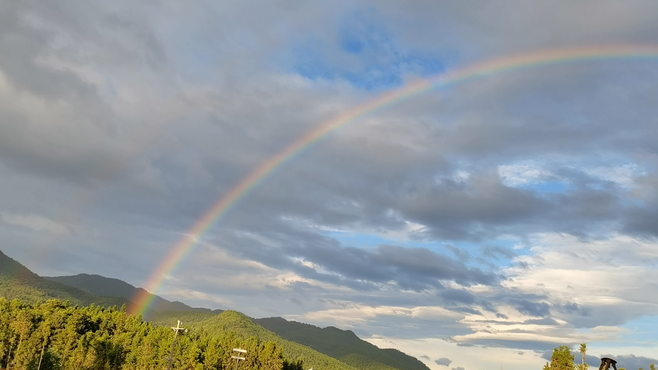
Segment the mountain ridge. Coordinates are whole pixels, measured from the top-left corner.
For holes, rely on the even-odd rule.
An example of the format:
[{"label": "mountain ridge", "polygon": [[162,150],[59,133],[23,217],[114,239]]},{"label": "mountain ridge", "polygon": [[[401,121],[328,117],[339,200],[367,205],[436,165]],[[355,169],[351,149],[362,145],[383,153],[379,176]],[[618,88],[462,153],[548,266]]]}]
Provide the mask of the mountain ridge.
[{"label": "mountain ridge", "polygon": [[192,307],[182,302],[176,301],[170,301],[146,291],[145,289],[136,287],[122,280],[99,275],[82,273],[82,274],[64,276],[44,277],[49,280],[72,286],[95,295],[105,295],[121,297],[131,301],[137,296],[148,294],[153,298],[153,302],[152,307],[154,311],[200,311],[221,313],[223,310],[213,310],[206,308],[200,308]]},{"label": "mountain ridge", "polygon": [[251,337],[256,337],[261,341],[273,341],[282,349],[284,357],[297,361],[302,360],[305,368],[327,369],[332,370],[354,370],[358,369],[339,360],[321,353],[303,344],[284,339],[254,322],[254,319],[236,311],[229,310],[218,314],[206,312],[162,312],[154,313],[152,323],[157,326],[169,326],[178,320],[184,323],[185,327],[191,330],[201,330],[219,335],[234,335],[242,340],[246,340]]},{"label": "mountain ridge", "polygon": [[0,251],[0,290],[5,298],[10,299],[19,299],[29,303],[34,303],[51,299],[57,299],[70,302],[76,305],[86,305],[95,304],[103,306],[117,306],[119,307],[130,304],[129,300],[120,297],[106,296],[99,296],[91,294],[75,287],[46,279],[34,273],[26,267]]},{"label": "mountain ridge", "polygon": [[[254,335],[264,341],[273,341],[279,344],[288,358],[304,360],[305,364],[318,368],[340,370],[430,370],[420,360],[394,349],[381,349],[359,338],[354,332],[337,328],[332,326],[321,328],[313,325],[284,319],[280,317],[255,319],[234,311],[212,310],[205,308],[195,308],[178,301],[171,302],[154,294],[154,308],[147,320],[156,325],[167,327],[181,319],[185,321],[185,325],[203,331],[224,335],[231,331],[245,339]],[[130,300],[138,294],[149,293],[142,288],[137,288],[122,280],[94,274],[83,274],[53,277],[41,277],[0,251],[0,294],[9,299],[17,298],[30,303],[55,299],[70,301],[73,305],[127,306],[131,304]]]},{"label": "mountain ridge", "polygon": [[310,324],[287,320],[280,317],[254,319],[255,322],[285,339],[305,344],[313,349],[361,369],[392,368],[403,370],[429,370],[429,368],[419,360],[397,350],[382,349],[360,338],[352,330],[345,330],[332,326],[321,328]]}]

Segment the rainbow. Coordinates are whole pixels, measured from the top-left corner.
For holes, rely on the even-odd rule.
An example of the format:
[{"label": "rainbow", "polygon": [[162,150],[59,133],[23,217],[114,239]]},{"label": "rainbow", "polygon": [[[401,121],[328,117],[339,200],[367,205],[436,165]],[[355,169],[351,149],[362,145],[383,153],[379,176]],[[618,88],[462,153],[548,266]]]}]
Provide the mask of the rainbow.
[{"label": "rainbow", "polygon": [[[299,138],[290,145],[264,162],[219,199],[185,234],[183,238],[174,246],[148,280],[144,288],[155,295],[165,280],[192,250],[199,238],[215,224],[237,203],[275,171],[283,166],[297,155],[333,132],[364,117],[400,102],[428,91],[435,87],[452,85],[496,74],[519,70],[567,63],[622,59],[658,59],[658,46],[646,45],[623,45],[621,46],[603,46],[563,49],[549,50],[511,56],[474,64],[428,79],[415,82],[398,89],[383,94],[377,98],[354,108],[322,124]],[[144,292],[135,297],[131,312],[144,315],[149,311],[154,296]]]}]

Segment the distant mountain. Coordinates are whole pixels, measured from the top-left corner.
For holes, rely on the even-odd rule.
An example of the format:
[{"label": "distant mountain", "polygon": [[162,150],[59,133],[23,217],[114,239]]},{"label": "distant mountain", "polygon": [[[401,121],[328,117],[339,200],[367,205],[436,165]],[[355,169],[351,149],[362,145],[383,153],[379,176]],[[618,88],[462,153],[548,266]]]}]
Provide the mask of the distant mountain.
[{"label": "distant mountain", "polygon": [[[109,278],[98,275],[82,274],[71,276],[49,277],[41,277],[0,251],[0,295],[8,299],[16,298],[26,302],[33,303],[53,299],[67,300],[76,305],[86,305],[95,304],[105,306],[130,306],[131,300],[139,294],[151,294],[142,288],[137,288],[119,279]],[[177,301],[173,302],[153,295],[153,311],[197,311],[213,313],[219,313],[223,310],[212,310],[204,308],[194,308]]]},{"label": "distant mountain", "polygon": [[[98,275],[81,274],[72,276],[44,277],[51,281],[60,283],[77,288],[94,295],[111,296],[116,296],[124,298],[128,300],[133,300],[138,294],[141,295],[145,293],[150,294],[142,288],[138,288],[130,284],[118,279],[105,277]],[[202,308],[193,308],[181,302],[175,301],[169,301],[158,296],[150,295],[154,297],[152,309],[155,311],[199,311],[220,313],[222,310],[211,311],[210,309]]]},{"label": "distant mountain", "polygon": [[[303,360],[304,369],[343,370],[356,370],[356,368],[299,343],[287,340],[257,324],[254,320],[245,315],[235,311],[226,311],[218,315],[205,312],[189,312],[168,312],[154,313],[152,320],[153,324],[170,327],[179,320],[183,321],[183,326],[191,331],[203,331],[207,333],[222,336],[232,331],[238,338],[245,340],[251,337],[256,337],[261,341],[274,341],[282,350],[284,357],[295,361],[299,359]],[[381,370],[392,370],[388,367],[380,367]]]},{"label": "distant mountain", "polygon": [[130,304],[127,299],[119,297],[93,295],[83,290],[57,282],[45,279],[35,274],[23,265],[9,257],[0,251],[0,295],[8,299],[18,299],[30,303],[34,303],[52,299],[57,299],[70,302],[76,305],[86,305],[95,304],[103,306],[120,306]]},{"label": "distant mountain", "polygon": [[392,348],[386,348],[381,350],[396,361],[404,366],[403,369],[429,369],[427,366],[415,357],[409,355],[399,350]]},{"label": "distant mountain", "polygon": [[319,352],[337,359],[359,369],[383,369],[416,370],[430,370],[427,366],[417,359],[394,349],[381,349],[374,345],[361,339],[354,332],[347,330],[343,330],[333,327],[321,328],[311,325],[278,318],[271,318],[255,319],[254,322],[275,333],[284,339],[303,344]]}]

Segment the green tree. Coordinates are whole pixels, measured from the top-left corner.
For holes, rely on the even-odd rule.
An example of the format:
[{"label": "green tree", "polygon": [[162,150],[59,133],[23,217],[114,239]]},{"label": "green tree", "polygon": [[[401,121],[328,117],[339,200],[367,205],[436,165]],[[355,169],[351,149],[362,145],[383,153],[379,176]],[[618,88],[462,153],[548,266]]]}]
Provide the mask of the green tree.
[{"label": "green tree", "polygon": [[656,370],[656,368],[654,364],[652,362],[650,365],[650,370]]},{"label": "green tree", "polygon": [[12,367],[21,369],[26,366],[34,356],[34,347],[26,346],[25,343],[29,340],[34,328],[34,319],[32,315],[32,311],[27,306],[19,310],[10,324],[11,329],[18,334],[19,338],[18,344],[15,350],[12,363]]},{"label": "green tree", "polygon": [[[52,300],[42,304],[28,304],[0,299],[0,366],[20,370],[166,370],[173,339],[170,328],[159,326],[155,327],[138,316],[128,315],[125,310],[107,309],[99,306],[79,307]],[[240,364],[241,369],[268,370],[305,370],[300,355],[294,363],[283,357],[283,349],[273,341],[261,341],[261,336],[238,337],[235,332],[217,327],[212,332],[201,329],[180,337],[174,352],[174,368],[181,370],[232,370],[236,364],[230,359],[235,347],[247,349],[247,360]],[[355,370],[338,362],[339,366],[322,367],[327,370]],[[241,320],[242,325],[251,325],[251,321]]]},{"label": "green tree", "polygon": [[581,343],[580,346],[579,353],[580,353],[582,357],[581,370],[587,370],[588,368],[588,366],[586,362],[586,356],[587,348],[586,343]]},{"label": "green tree", "polygon": [[273,342],[266,342],[261,349],[260,355],[260,359],[261,365],[262,370],[279,370],[283,368],[283,358],[282,354],[281,349],[277,348],[276,344]]},{"label": "green tree", "polygon": [[571,351],[571,348],[568,346],[561,346],[554,349],[551,360],[550,369],[553,370],[575,370],[574,357],[575,357]]}]

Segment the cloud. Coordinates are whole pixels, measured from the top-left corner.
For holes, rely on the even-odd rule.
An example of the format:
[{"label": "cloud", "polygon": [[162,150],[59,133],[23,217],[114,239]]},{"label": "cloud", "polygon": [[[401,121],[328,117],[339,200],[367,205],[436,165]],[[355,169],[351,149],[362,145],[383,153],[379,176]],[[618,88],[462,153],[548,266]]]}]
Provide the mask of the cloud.
[{"label": "cloud", "polygon": [[439,365],[448,367],[452,362],[450,359],[446,358],[441,358],[434,361],[437,365]]},{"label": "cloud", "polygon": [[548,315],[550,306],[547,302],[534,302],[527,300],[512,300],[515,307],[520,313],[527,314],[531,316],[538,316],[540,317]]},{"label": "cloud", "polygon": [[627,369],[633,369],[638,368],[649,369],[650,364],[658,364],[658,359],[640,356],[630,355],[624,355],[614,356],[606,355],[606,356],[614,358],[618,361],[617,368],[623,367]]},{"label": "cloud", "polygon": [[38,232],[47,232],[57,234],[66,235],[73,232],[66,224],[60,223],[38,215],[24,215],[14,214],[0,213],[0,218],[6,223],[31,229]]}]

